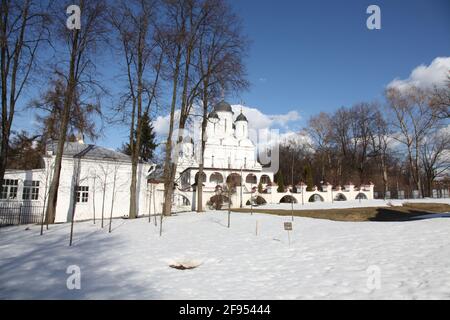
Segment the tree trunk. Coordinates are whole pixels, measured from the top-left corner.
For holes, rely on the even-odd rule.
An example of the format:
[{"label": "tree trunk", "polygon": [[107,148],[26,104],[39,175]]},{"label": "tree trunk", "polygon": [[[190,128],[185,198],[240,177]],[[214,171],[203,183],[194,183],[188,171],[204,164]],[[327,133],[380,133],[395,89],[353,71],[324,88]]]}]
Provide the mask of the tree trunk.
[{"label": "tree trunk", "polygon": [[61,128],[57,147],[53,177],[49,192],[47,212],[46,217],[47,223],[54,223],[56,215],[56,209],[61,169],[62,159],[66,138],[70,114],[70,109],[72,105],[76,86],[75,71],[75,65],[78,54],[78,48],[79,30],[75,28],[71,55],[69,75],[69,79],[65,96],[64,107],[61,124]]},{"label": "tree trunk", "polygon": [[[14,47],[14,52],[10,61],[8,49],[8,31],[7,24],[8,26],[10,4],[3,0],[0,8],[2,13],[0,17],[4,19],[1,21],[0,40],[1,48],[0,52],[1,64],[1,86],[2,128],[1,132],[2,136],[0,155],[0,187],[2,187],[7,165],[7,159],[9,147],[9,141],[15,110],[15,105],[18,97],[16,95],[16,85],[21,86],[18,82],[17,76],[20,66],[21,54],[24,47],[24,38],[28,23],[30,4],[29,0],[25,2],[21,16],[21,23],[19,29],[19,34]],[[11,73],[9,96],[9,109],[8,106],[8,74]],[[23,81],[22,86],[28,77],[28,74]],[[30,58],[34,60],[34,52]],[[30,70],[23,70],[26,74]]]},{"label": "tree trunk", "polygon": [[175,109],[177,100],[178,82],[180,66],[181,56],[182,52],[180,46],[177,53],[176,62],[173,78],[173,89],[171,107],[169,129],[166,145],[165,151],[164,176],[164,197],[163,210],[162,214],[167,216],[171,215],[172,198],[173,190],[173,183],[171,183],[172,169],[172,160],[171,156],[172,148],[172,139],[174,128],[174,123]]},{"label": "tree trunk", "polygon": [[143,45],[146,34],[144,30],[140,30],[140,38],[138,52],[138,72],[137,76],[138,80],[137,89],[137,122],[136,137],[136,141],[131,149],[132,153],[132,173],[130,191],[130,201],[129,218],[133,219],[137,218],[137,169],[139,160],[139,156],[141,143],[142,119],[142,104],[143,82],[143,74],[144,70],[143,61],[144,47]]},{"label": "tree trunk", "polygon": [[[201,144],[201,161],[199,167],[199,182],[200,182],[201,177],[203,177],[204,167],[204,155],[207,136],[206,132],[208,120],[207,118],[208,116],[208,102],[206,97],[204,94],[203,105],[203,116],[201,136],[202,137]],[[198,192],[197,201],[197,212],[199,213],[204,212],[203,209],[203,183],[202,183],[198,183],[197,188],[197,194]]]}]

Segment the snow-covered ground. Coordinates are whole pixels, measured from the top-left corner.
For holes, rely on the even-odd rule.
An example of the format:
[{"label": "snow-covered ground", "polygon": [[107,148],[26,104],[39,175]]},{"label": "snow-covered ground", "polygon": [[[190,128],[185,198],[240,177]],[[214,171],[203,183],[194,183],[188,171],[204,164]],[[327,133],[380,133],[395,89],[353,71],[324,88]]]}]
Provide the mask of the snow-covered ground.
[{"label": "snow-covered ground", "polygon": [[[334,209],[349,208],[372,207],[400,206],[404,203],[441,203],[450,204],[450,199],[446,198],[440,199],[428,198],[423,199],[394,200],[381,200],[377,199],[371,200],[361,200],[325,202],[312,202],[314,203],[305,202],[304,204],[300,203],[294,204],[294,210],[309,210]],[[283,203],[281,204],[268,204],[259,206],[254,208],[261,209],[267,209],[290,210],[292,205],[289,203]],[[246,206],[249,208],[251,206]]]},{"label": "snow-covered ground", "polygon": [[[201,215],[187,213],[165,219],[163,237],[159,237],[159,229],[145,219],[114,221],[112,235],[89,222],[77,223],[75,227],[75,242],[73,247],[68,247],[70,225],[55,225],[41,238],[38,225],[27,231],[25,226],[0,229],[0,299],[52,299],[56,298],[75,299],[315,299],[450,299],[450,218],[445,217],[406,222],[367,222],[359,223],[295,218],[289,248],[287,232],[283,230],[283,222],[290,221],[289,217],[231,213],[231,229],[226,228],[227,212],[209,212]],[[81,274],[81,290],[68,290],[66,269],[72,265],[80,266]],[[168,265],[184,262],[198,267],[192,270],[175,270]],[[255,234],[257,221],[259,234]]]}]

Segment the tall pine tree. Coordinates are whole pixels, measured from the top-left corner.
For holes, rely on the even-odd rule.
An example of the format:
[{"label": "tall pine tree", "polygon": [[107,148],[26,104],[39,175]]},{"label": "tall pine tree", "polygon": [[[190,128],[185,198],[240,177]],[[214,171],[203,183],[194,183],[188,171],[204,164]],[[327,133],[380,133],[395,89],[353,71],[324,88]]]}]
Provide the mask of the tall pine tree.
[{"label": "tall pine tree", "polygon": [[313,191],[313,186],[314,182],[313,180],[312,169],[310,165],[308,164],[304,166],[304,176],[306,181],[307,189],[305,190],[309,191]]},{"label": "tall pine tree", "polygon": [[278,185],[277,191],[280,193],[284,193],[285,191],[285,187],[283,175],[281,172],[282,171],[279,171],[276,177],[276,181]]},{"label": "tall pine tree", "polygon": [[[156,134],[149,116],[148,113],[144,113],[142,119],[142,126],[140,143],[139,150],[139,156],[143,161],[147,162],[152,160],[154,156],[154,151],[158,145],[155,140],[156,138]],[[120,151],[128,155],[131,155],[131,151],[129,143],[124,143],[121,148]],[[137,137],[135,131],[135,142]]]}]

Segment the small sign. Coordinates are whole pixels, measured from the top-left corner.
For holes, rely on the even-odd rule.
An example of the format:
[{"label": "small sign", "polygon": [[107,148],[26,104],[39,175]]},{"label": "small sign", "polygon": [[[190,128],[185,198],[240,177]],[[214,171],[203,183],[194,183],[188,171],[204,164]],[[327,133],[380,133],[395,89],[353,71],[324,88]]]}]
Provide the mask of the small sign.
[{"label": "small sign", "polygon": [[284,229],[287,231],[291,231],[293,230],[292,226],[292,222],[285,222],[284,225]]}]

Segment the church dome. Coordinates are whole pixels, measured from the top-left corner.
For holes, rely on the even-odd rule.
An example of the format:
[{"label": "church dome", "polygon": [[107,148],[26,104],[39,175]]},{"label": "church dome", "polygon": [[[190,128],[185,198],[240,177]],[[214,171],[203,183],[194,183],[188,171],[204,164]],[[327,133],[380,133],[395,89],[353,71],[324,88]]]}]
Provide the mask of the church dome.
[{"label": "church dome", "polygon": [[230,104],[224,101],[220,101],[214,108],[214,111],[217,112],[233,112]]},{"label": "church dome", "polygon": [[236,122],[241,121],[243,121],[248,122],[248,121],[244,114],[241,112],[241,114],[236,118]]}]

